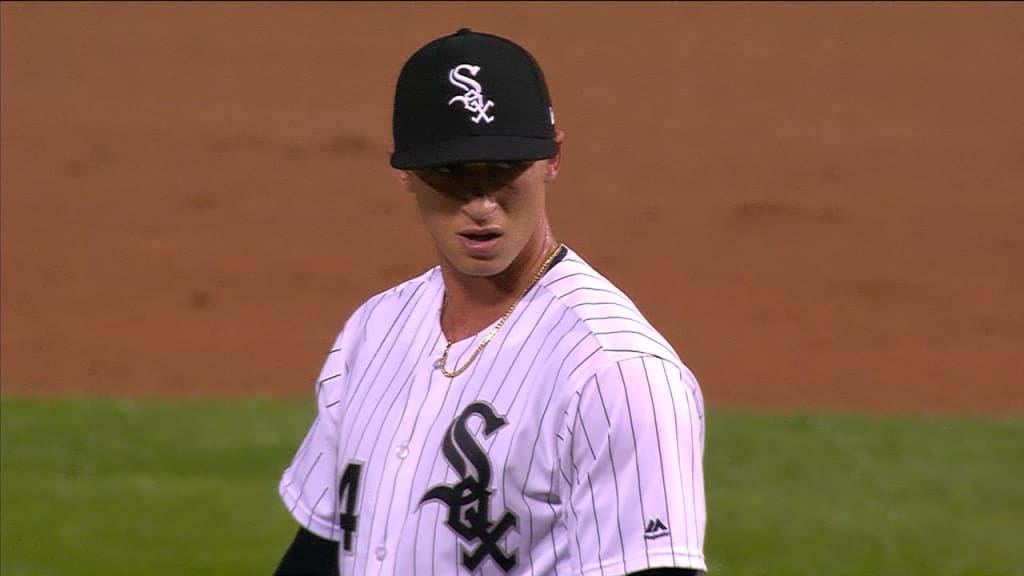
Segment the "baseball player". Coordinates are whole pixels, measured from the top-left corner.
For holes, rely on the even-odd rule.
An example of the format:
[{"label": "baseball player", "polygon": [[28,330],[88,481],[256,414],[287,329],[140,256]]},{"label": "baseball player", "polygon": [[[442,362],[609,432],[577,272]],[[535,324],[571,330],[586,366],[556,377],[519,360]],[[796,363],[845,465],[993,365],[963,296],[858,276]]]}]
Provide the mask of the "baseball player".
[{"label": "baseball player", "polygon": [[315,388],[319,413],[279,484],[281,498],[300,526],[275,574],[546,575],[698,574],[706,570],[703,546],[706,519],[702,464],[704,433],[702,396],[696,380],[674,350],[619,289],[553,236],[545,210],[545,191],[558,175],[564,134],[556,128],[545,78],[535,59],[521,46],[500,37],[464,29],[429,43],[412,55],[399,74],[394,101],[392,165],[415,202],[438,255],[438,266],[370,298],[350,316],[328,354]]}]

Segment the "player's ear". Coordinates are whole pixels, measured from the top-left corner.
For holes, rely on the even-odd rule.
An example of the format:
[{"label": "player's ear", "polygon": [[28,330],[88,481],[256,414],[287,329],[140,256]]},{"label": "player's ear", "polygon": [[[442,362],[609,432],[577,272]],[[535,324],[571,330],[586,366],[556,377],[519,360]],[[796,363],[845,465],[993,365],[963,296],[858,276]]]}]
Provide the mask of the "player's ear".
[{"label": "player's ear", "polygon": [[411,172],[403,170],[392,168],[392,172],[396,177],[403,188],[407,191],[412,177]]},{"label": "player's ear", "polygon": [[562,147],[565,135],[564,131],[556,129],[555,137],[555,141],[558,145],[558,151],[556,155],[546,161],[547,165],[544,180],[547,183],[553,182],[557,176],[562,156]]},{"label": "player's ear", "polygon": [[[408,190],[408,186],[411,175],[408,171],[394,168],[391,168],[392,172],[403,188]],[[394,152],[394,143],[390,142],[387,149],[387,154],[389,158]]]}]

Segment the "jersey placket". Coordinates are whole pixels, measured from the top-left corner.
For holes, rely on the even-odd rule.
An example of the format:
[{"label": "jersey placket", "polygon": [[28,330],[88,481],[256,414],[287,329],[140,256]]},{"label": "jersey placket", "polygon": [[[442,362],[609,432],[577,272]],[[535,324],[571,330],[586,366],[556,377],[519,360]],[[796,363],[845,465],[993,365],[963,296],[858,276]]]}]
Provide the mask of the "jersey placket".
[{"label": "jersey placket", "polygon": [[408,407],[398,423],[392,446],[382,473],[377,499],[378,503],[389,508],[386,522],[374,527],[370,548],[372,557],[368,561],[367,572],[375,572],[374,567],[381,574],[396,574],[396,563],[410,553],[399,548],[412,544],[401,540],[404,526],[414,518],[415,505],[421,495],[412,493],[421,488],[414,485],[417,461],[423,458],[427,450],[440,451],[440,438],[428,438],[434,419],[443,411],[446,397],[446,389],[451,380],[442,375],[436,360],[443,349],[443,345],[427,351],[425,355],[417,359],[414,378],[408,396]]}]

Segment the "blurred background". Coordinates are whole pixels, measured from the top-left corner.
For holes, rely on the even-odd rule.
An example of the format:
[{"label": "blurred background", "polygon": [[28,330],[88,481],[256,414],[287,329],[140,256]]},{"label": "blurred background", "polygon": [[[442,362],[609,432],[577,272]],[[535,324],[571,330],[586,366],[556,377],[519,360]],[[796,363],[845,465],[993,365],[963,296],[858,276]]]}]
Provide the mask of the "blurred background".
[{"label": "blurred background", "polygon": [[555,233],[628,292],[696,372],[710,404],[782,407],[830,405],[875,409],[1019,410],[1024,407],[1024,201],[1024,12],[1014,3],[78,3],[4,2],[2,38],[2,384],[5,390],[158,394],[309,393],[325,353],[347,315],[367,297],[434,264],[432,248],[387,164],[393,82],[406,57],[425,42],[464,26],[512,37],[533,52],[547,73],[559,125],[567,133],[564,168],[550,198]]}]

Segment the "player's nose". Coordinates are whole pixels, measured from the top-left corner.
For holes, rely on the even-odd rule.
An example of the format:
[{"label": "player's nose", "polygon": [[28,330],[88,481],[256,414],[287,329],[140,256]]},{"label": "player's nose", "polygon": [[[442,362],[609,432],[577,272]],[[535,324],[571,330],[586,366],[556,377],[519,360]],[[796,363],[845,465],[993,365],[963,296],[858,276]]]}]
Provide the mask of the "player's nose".
[{"label": "player's nose", "polygon": [[492,195],[484,193],[485,194],[475,194],[466,198],[462,205],[462,209],[465,214],[477,222],[483,222],[488,220],[497,210],[499,205]]}]

